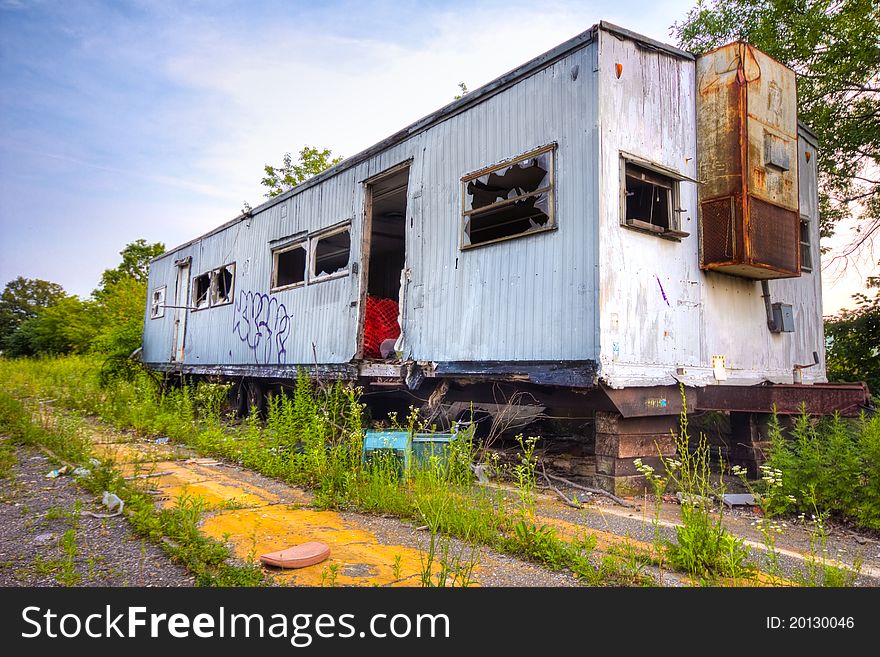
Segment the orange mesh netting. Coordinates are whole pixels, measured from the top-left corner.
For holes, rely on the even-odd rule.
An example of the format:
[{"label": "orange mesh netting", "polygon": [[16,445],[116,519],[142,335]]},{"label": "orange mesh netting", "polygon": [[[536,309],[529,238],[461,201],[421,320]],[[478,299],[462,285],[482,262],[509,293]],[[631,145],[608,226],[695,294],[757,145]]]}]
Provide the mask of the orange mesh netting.
[{"label": "orange mesh netting", "polygon": [[400,327],[398,323],[398,303],[392,299],[367,296],[364,327],[364,357],[380,358],[381,355],[379,348],[382,342],[387,339],[397,338],[400,334]]}]

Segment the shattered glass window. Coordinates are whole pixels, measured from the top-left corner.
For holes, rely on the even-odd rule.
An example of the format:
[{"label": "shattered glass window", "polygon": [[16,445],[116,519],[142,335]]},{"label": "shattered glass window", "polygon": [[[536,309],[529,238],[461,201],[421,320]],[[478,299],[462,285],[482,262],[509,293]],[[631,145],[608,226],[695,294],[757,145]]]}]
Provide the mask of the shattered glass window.
[{"label": "shattered glass window", "polygon": [[675,183],[673,179],[640,166],[627,162],[625,166],[625,220],[627,224],[634,225],[648,224],[645,228],[654,228],[663,230],[672,228],[672,194]]},{"label": "shattered glass window", "polygon": [[151,310],[151,318],[154,319],[164,317],[165,309],[166,285],[154,290],[152,295]]},{"label": "shattered glass window", "polygon": [[552,212],[553,174],[553,152],[552,147],[544,151],[464,178],[463,247],[473,246],[519,236],[554,227]]},{"label": "shattered glass window", "polygon": [[209,304],[210,276],[209,272],[195,277],[193,280],[192,295],[193,305],[196,309],[207,308]]},{"label": "shattered glass window", "polygon": [[801,270],[805,272],[812,272],[812,260],[810,222],[809,218],[802,215],[800,219],[800,244],[801,266]]},{"label": "shattered glass window", "polygon": [[211,305],[220,305],[232,302],[235,264],[230,264],[213,271]]},{"label": "shattered glass window", "polygon": [[346,229],[323,237],[317,238],[315,248],[313,277],[318,278],[344,272],[348,269],[350,254],[350,229]]}]

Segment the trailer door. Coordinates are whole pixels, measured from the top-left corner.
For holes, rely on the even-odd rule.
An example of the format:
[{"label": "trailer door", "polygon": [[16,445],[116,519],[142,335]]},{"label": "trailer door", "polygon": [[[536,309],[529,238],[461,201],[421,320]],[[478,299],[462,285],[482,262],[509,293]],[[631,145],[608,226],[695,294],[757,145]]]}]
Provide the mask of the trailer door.
[{"label": "trailer door", "polygon": [[184,362],[185,335],[188,312],[189,285],[190,281],[190,259],[188,258],[177,263],[177,277],[174,307],[175,311],[175,326],[173,339],[172,362]]},{"label": "trailer door", "polygon": [[405,295],[401,284],[402,274],[406,266],[406,232],[409,167],[408,161],[366,181],[367,187],[364,239],[362,247],[361,280],[361,312],[359,326],[359,357],[363,359],[394,359],[398,356],[393,350],[401,335],[400,317]]}]

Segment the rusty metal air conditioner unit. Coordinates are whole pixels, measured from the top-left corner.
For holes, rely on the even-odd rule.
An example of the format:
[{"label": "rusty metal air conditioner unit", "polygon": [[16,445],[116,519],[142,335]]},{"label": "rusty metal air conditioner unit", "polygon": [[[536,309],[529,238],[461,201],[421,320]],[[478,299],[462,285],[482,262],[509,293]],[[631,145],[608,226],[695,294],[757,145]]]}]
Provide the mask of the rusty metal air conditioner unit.
[{"label": "rusty metal air conditioner unit", "polygon": [[748,44],[736,42],[701,55],[697,60],[697,142],[700,214],[700,268],[752,279],[770,279],[800,276],[796,87],[794,72]]}]

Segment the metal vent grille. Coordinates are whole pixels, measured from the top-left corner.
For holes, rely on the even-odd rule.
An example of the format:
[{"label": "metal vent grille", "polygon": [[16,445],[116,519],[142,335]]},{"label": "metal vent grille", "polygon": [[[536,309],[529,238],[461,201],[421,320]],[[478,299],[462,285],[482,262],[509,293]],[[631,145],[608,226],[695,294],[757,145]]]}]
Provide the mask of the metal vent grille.
[{"label": "metal vent grille", "polygon": [[702,261],[704,266],[712,264],[729,262],[734,259],[735,251],[734,243],[735,227],[735,221],[733,197],[727,197],[701,203],[702,230],[701,235]]},{"label": "metal vent grille", "polygon": [[768,203],[751,196],[750,203],[749,226],[750,260],[786,272],[798,272],[799,218],[797,213]]}]

